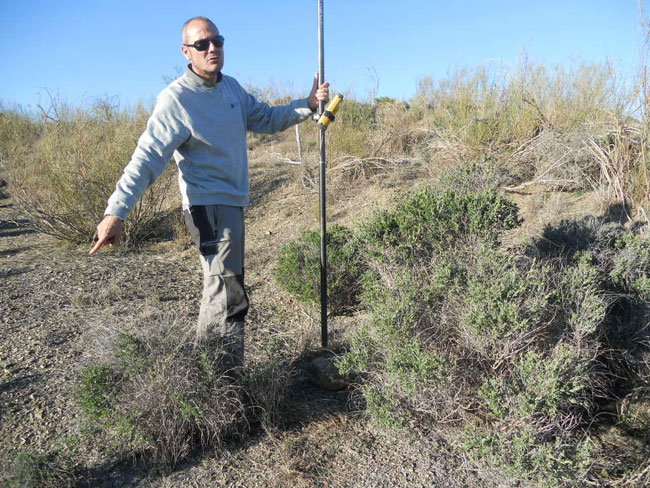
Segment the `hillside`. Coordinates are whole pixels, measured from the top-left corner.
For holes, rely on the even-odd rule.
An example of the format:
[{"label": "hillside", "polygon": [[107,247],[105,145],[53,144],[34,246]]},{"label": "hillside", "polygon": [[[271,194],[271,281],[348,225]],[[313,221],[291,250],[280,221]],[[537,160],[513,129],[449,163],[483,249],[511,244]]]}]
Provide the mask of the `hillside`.
[{"label": "hillside", "polygon": [[[71,247],[33,230],[10,199],[1,201],[0,252],[2,256],[2,388],[1,457],[3,470],[8,470],[18,454],[33,450],[47,452],[57,448],[71,454],[84,480],[93,486],[274,486],[496,486],[489,473],[480,473],[433,432],[413,430],[387,430],[372,424],[351,391],[332,393],[314,387],[306,380],[302,361],[318,350],[318,318],[277,287],[272,275],[279,247],[300,235],[301,231],[317,228],[316,211],[317,193],[303,185],[302,169],[274,156],[272,146],[255,150],[251,166],[252,203],[247,212],[247,279],[252,303],[247,332],[247,353],[251,358],[263,356],[269,343],[276,341],[292,361],[280,422],[269,429],[255,428],[242,440],[229,442],[215,451],[194,453],[171,473],[163,474],[133,466],[129,459],[115,460],[80,435],[82,415],[73,395],[82,366],[91,360],[93,335],[109,322],[138,324],[149,317],[169,314],[186,325],[196,320],[200,290],[200,269],[193,249],[182,249],[174,240],[152,244],[139,252],[122,253],[108,251],[89,258],[84,247]],[[368,218],[374,207],[385,206],[398,191],[426,184],[431,178],[421,166],[415,165],[404,171],[379,175],[354,185],[332,183],[329,204],[330,224],[351,224]],[[504,239],[508,246],[538,234],[546,223],[604,213],[599,196],[593,193],[569,194],[533,188],[508,195],[519,204],[524,222]],[[334,348],[346,330],[364,318],[353,316],[331,320]]]},{"label": "hillside", "polygon": [[[278,340],[295,360],[282,418],[286,425],[267,431],[256,429],[249,438],[226,445],[222,452],[197,453],[170,475],[150,474],[133,467],[128,459],[114,462],[85,443],[78,433],[83,417],[73,395],[81,368],[91,359],[88,345],[93,328],[101,328],[106,322],[135,323],[156,312],[170,313],[189,325],[197,316],[200,291],[200,268],[194,249],[181,250],[172,242],[155,243],[142,251],[124,254],[109,251],[90,258],[83,247],[70,247],[33,229],[18,211],[11,198],[2,201],[0,208],[0,252],[2,256],[2,405],[3,417],[0,428],[2,469],[6,474],[18,454],[33,450],[45,452],[61,446],[75,452],[75,462],[83,466],[83,477],[93,486],[349,486],[352,479],[360,486],[412,486],[411,482],[429,485],[447,477],[445,463],[436,452],[435,441],[419,434],[395,435],[372,428],[347,391],[332,393],[313,386],[306,380],[300,361],[318,350],[319,329],[318,316],[305,310],[277,286],[271,276],[279,246],[305,230],[317,227],[317,194],[301,185],[294,166],[264,155],[252,162],[252,204],[247,211],[247,282],[252,304],[248,322],[247,354],[254,357],[269,341]],[[398,180],[386,185],[372,184],[346,190],[333,188],[330,206],[332,223],[351,222],[368,214],[373,204],[383,202],[400,187]],[[331,324],[334,339],[346,323],[334,319]],[[423,448],[431,456],[422,457]]]}]

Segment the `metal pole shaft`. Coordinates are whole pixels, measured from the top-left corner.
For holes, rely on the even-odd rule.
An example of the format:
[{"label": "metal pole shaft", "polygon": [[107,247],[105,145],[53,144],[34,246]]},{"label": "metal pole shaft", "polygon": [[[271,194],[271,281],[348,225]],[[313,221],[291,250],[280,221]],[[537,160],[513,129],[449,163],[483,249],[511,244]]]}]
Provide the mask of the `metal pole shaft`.
[{"label": "metal pole shaft", "polygon": [[[327,310],[327,234],[326,207],[326,153],[325,128],[320,125],[320,180],[319,195],[321,238],[321,254],[320,258],[321,286],[321,342],[323,348],[327,347],[328,339]],[[319,85],[323,83],[325,79],[324,66],[323,5],[323,0],[318,0],[318,36],[319,48],[318,52],[319,62]],[[325,106],[324,102],[319,101],[319,115],[323,114]]]}]

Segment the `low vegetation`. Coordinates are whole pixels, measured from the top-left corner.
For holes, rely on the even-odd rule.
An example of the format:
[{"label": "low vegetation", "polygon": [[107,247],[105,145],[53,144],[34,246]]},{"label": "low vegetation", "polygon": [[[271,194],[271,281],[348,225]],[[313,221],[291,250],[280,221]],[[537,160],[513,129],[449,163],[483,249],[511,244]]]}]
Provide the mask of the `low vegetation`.
[{"label": "low vegetation", "polygon": [[45,453],[31,451],[18,455],[13,467],[6,480],[10,487],[21,488],[73,488],[79,485],[82,478],[73,454],[60,448],[57,448]]},{"label": "low vegetation", "polygon": [[86,435],[93,437],[102,448],[116,455],[145,459],[164,470],[168,470],[187,457],[195,448],[214,449],[245,434],[252,425],[263,424],[267,429],[280,420],[284,390],[287,384],[288,366],[280,354],[256,359],[245,373],[230,370],[220,347],[214,344],[197,348],[188,332],[193,328],[178,317],[152,311],[144,313],[133,325],[106,325],[97,329],[90,345],[89,362],[81,371],[76,393],[78,404],[84,414]]},{"label": "low vegetation", "polygon": [[[337,314],[354,309],[359,295],[364,265],[360,259],[361,243],[355,238],[350,230],[340,225],[333,225],[328,230],[327,242],[328,262],[328,280],[327,285],[329,312]],[[315,307],[319,307],[321,297],[320,244],[321,246],[320,232],[311,231],[303,234],[299,239],[280,248],[275,274],[277,281],[285,290],[298,296],[300,300]]]},{"label": "low vegetation", "polygon": [[343,373],[355,372],[363,378],[358,388],[369,415],[380,425],[438,430],[481,470],[499,470],[506,484],[521,482],[538,486],[580,486],[610,482],[636,466],[619,466],[607,449],[596,444],[599,428],[615,428],[624,418],[610,406],[647,387],[650,379],[647,280],[650,238],[599,218],[562,222],[528,244],[507,250],[499,246],[501,233],[518,225],[516,206],[491,190],[462,193],[426,189],[400,197],[392,210],[379,210],[372,221],[358,228],[367,270],[362,280],[361,307],[370,318],[350,334],[348,351],[339,362]]}]

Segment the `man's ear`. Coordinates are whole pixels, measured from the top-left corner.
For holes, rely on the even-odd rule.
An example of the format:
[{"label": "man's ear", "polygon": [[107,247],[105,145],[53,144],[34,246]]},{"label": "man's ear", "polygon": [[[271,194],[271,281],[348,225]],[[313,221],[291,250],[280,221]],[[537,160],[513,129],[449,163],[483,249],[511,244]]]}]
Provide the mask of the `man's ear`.
[{"label": "man's ear", "polygon": [[190,60],[191,62],[191,58],[189,54],[189,50],[188,47],[185,46],[181,46],[181,50],[183,54],[189,62]]}]

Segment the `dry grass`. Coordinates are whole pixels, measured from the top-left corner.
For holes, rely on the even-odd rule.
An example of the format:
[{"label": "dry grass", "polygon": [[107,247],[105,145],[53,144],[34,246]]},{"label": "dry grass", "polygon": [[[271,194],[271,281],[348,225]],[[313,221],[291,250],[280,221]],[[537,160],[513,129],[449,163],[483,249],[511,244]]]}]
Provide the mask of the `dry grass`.
[{"label": "dry grass", "polygon": [[[523,58],[515,68],[489,66],[458,70],[436,83],[429,78],[421,78],[416,95],[408,103],[387,99],[360,101],[346,97],[336,123],[327,131],[329,159],[328,165],[335,187],[338,181],[363,181],[425,165],[434,178],[453,165],[487,160],[510,171],[512,190],[544,185],[560,191],[601,190],[612,201],[622,202],[637,214],[647,213],[650,184],[648,172],[647,125],[643,111],[635,111],[643,84],[627,87],[621,83],[613,67],[607,64],[579,64],[569,67],[536,65]],[[0,120],[0,157],[24,207],[44,231],[78,242],[88,240],[107,197],[129,158],[148,112],[140,106],[129,112],[119,110],[108,100],[98,102],[89,112],[52,102],[39,121],[15,109],[3,108]],[[248,142],[254,158],[261,151],[300,168],[304,185],[312,190],[317,180],[318,130],[314,124],[301,125],[301,147],[299,155],[294,131],[271,135],[251,135]],[[174,172],[169,172],[146,196],[129,220],[134,242],[155,233],[162,217],[177,206],[177,199],[169,199]],[[287,90],[269,86],[254,91],[274,105],[286,100]]]},{"label": "dry grass", "polygon": [[[145,309],[131,324],[117,320],[109,320],[94,328],[87,337],[90,344],[79,390],[80,403],[89,420],[100,424],[106,442],[115,446],[124,454],[145,456],[166,469],[172,468],[198,445],[204,449],[217,449],[225,439],[247,431],[248,423],[242,387],[234,384],[218,347],[200,349],[194,346],[193,324],[172,315],[160,313],[152,309]],[[105,371],[108,375],[107,383],[85,380],[92,374]]]},{"label": "dry grass", "polygon": [[[91,242],[96,224],[101,220],[107,200],[131,155],[138,137],[144,128],[148,114],[144,107],[138,106],[131,111],[120,110],[108,100],[99,101],[89,110],[71,107],[53,100],[50,108],[39,121],[18,112],[4,112],[0,120],[0,159],[7,174],[14,198],[39,230],[75,244]],[[168,213],[179,204],[179,199],[172,196],[174,170],[165,173],[145,194],[130,216],[125,229],[124,243],[132,246],[161,233],[160,225]]]}]

